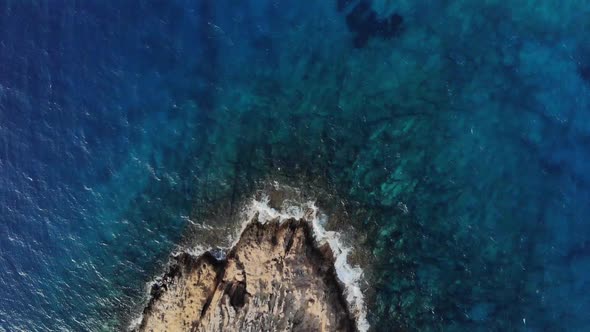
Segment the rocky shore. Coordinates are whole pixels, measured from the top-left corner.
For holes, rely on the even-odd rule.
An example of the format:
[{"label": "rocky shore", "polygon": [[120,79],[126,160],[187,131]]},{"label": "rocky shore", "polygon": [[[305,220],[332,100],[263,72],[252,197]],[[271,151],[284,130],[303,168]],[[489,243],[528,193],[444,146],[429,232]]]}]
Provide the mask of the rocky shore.
[{"label": "rocky shore", "polygon": [[293,218],[281,221],[277,219],[263,223],[258,221],[257,214],[246,226],[237,242],[224,257],[213,252],[206,252],[198,257],[187,253],[177,254],[164,276],[152,286],[150,298],[136,331],[357,331],[356,322],[344,295],[344,289],[338,278],[334,265],[335,258],[329,243],[318,244],[314,236],[313,227],[308,220]]}]

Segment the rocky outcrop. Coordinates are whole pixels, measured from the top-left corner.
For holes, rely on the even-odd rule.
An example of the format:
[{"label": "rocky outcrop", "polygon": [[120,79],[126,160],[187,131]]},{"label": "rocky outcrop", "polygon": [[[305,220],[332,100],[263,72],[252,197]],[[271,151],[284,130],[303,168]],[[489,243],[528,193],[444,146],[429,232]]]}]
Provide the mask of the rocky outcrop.
[{"label": "rocky outcrop", "polygon": [[308,221],[291,219],[281,222],[277,220],[261,223],[255,217],[246,227],[237,243],[227,254],[225,258],[219,259],[209,251],[198,257],[185,253],[177,255],[165,276],[152,286],[151,297],[137,331],[356,331],[355,321],[349,310],[334,268],[334,256],[328,244],[319,246],[314,239],[312,227]]}]

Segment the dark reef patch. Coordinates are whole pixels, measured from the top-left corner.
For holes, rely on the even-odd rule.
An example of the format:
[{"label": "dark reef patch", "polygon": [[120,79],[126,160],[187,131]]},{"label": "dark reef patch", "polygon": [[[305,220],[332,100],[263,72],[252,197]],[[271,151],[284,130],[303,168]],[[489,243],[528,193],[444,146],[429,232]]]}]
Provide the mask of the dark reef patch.
[{"label": "dark reef patch", "polygon": [[579,76],[587,83],[590,84],[590,65],[588,64],[580,64],[577,69],[578,71]]},{"label": "dark reef patch", "polygon": [[[401,15],[394,13],[384,18],[379,18],[377,12],[372,8],[370,1],[359,1],[346,15],[346,23],[348,28],[354,35],[353,43],[356,48],[363,48],[371,38],[378,37],[386,39],[390,39],[399,35],[402,31],[404,19]],[[340,11],[344,11],[354,1],[346,0],[339,0],[336,8]]]}]

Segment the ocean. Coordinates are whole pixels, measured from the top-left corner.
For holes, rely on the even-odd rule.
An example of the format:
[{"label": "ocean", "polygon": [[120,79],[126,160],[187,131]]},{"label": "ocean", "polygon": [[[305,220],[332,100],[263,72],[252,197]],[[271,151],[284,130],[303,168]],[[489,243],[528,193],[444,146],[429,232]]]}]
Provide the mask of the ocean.
[{"label": "ocean", "polygon": [[370,258],[366,267],[368,323],[374,331],[582,331],[590,329],[590,187],[590,47],[590,5],[586,1],[354,0],[303,1],[299,0],[176,0],[82,1],[0,0],[0,331],[122,331],[138,316],[147,296],[147,284],[162,272],[171,253],[181,247],[212,244],[229,234],[221,219],[237,218],[242,201],[267,184],[277,182],[300,188],[327,210],[337,206],[347,224],[356,229],[350,241]]}]

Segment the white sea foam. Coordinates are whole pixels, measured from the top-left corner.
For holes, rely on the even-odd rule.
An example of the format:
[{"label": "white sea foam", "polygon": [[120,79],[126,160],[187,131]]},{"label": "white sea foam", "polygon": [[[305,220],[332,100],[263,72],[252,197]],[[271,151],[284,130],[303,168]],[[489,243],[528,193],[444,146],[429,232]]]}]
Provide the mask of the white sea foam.
[{"label": "white sea foam", "polygon": [[139,315],[139,316],[131,321],[128,327],[128,331],[137,331],[139,328],[143,319],[143,315]]}]

